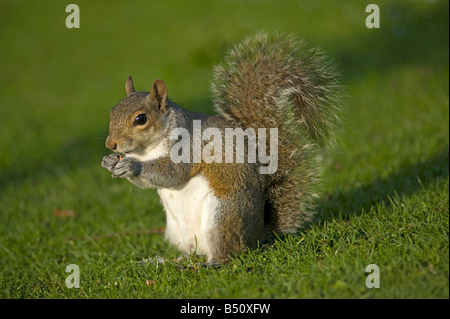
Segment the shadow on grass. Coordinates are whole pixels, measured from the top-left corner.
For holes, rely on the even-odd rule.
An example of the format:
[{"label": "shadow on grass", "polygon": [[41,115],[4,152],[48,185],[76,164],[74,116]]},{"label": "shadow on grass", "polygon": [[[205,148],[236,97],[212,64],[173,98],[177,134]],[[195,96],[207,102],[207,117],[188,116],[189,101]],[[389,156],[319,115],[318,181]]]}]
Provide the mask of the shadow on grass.
[{"label": "shadow on grass", "polygon": [[[33,184],[41,183],[47,179],[65,174],[75,170],[83,169],[88,166],[92,166],[94,163],[100,165],[103,156],[109,154],[109,151],[105,148],[104,143],[107,134],[99,134],[91,135],[75,135],[70,137],[60,144],[50,147],[43,152],[36,153],[34,157],[28,157],[18,162],[7,170],[0,170],[0,179],[2,183],[2,187],[0,187],[0,195],[10,186],[17,187],[26,182],[30,182]],[[108,131],[104,128],[101,132]]]},{"label": "shadow on grass", "polygon": [[449,1],[439,1],[435,3],[430,3],[425,11],[422,5],[418,8],[406,2],[385,4],[381,7],[381,24],[379,29],[364,29],[358,36],[350,38],[347,42],[336,44],[340,48],[335,57],[343,72],[343,77],[347,83],[353,82],[370,72],[385,73],[407,65],[425,65],[440,68],[448,66],[449,42],[449,21],[448,17],[449,7]]},{"label": "shadow on grass", "polygon": [[396,195],[400,196],[407,196],[412,195],[422,189],[430,186],[440,180],[447,178],[449,174],[449,150],[448,147],[441,152],[425,161],[421,161],[401,168],[387,177],[374,180],[375,181],[348,190],[336,192],[325,197],[319,205],[318,209],[317,222],[338,218],[346,218],[351,215],[360,215],[364,213],[369,212],[372,207],[378,203],[384,202],[389,206],[389,199]]}]

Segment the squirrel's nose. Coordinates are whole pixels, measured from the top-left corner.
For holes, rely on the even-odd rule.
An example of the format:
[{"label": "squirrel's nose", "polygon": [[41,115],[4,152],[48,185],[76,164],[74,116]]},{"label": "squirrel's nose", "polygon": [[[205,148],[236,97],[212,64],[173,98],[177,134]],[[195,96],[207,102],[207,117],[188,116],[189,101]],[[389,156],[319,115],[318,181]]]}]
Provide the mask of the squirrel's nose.
[{"label": "squirrel's nose", "polygon": [[116,150],[117,148],[117,143],[115,143],[112,141],[111,140],[109,136],[108,136],[105,142],[105,146],[110,149],[112,150]]}]

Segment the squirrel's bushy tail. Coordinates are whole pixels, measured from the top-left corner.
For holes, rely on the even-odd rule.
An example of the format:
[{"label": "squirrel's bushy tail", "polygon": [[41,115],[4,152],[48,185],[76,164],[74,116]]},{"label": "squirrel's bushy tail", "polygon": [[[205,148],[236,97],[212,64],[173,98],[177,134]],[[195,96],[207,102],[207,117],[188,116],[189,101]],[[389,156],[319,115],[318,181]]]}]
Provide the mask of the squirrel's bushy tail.
[{"label": "squirrel's bushy tail", "polygon": [[267,188],[265,219],[268,230],[283,234],[296,232],[303,224],[311,219],[313,213],[312,200],[315,196],[314,187],[318,180],[318,176],[314,158],[317,147],[333,144],[335,139],[334,130],[339,121],[339,113],[340,85],[334,68],[318,49],[307,49],[304,43],[296,40],[293,35],[259,33],[245,39],[230,50],[224,62],[216,67],[212,89],[216,109],[226,117],[235,120],[245,127],[262,128],[278,128],[278,171],[269,177],[269,184]]}]

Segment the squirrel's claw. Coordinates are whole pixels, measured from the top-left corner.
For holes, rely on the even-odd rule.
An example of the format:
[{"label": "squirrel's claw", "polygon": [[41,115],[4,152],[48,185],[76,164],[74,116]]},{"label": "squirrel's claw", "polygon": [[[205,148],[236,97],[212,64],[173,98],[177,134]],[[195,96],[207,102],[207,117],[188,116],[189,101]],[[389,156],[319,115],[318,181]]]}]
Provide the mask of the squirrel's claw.
[{"label": "squirrel's claw", "polygon": [[111,154],[103,157],[101,165],[107,169],[112,173],[119,160],[116,154]]},{"label": "squirrel's claw", "polygon": [[133,175],[133,172],[131,168],[132,164],[132,161],[126,158],[124,158],[116,163],[112,171],[112,177],[115,178],[124,178],[129,177]]}]

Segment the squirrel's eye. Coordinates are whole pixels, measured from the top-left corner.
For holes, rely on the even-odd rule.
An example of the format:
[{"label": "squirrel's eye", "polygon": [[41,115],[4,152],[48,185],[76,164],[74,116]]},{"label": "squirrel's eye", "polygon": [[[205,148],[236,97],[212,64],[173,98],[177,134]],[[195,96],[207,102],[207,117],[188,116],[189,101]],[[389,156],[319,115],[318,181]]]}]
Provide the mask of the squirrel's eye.
[{"label": "squirrel's eye", "polygon": [[140,114],[135,118],[134,123],[136,125],[143,125],[147,122],[147,118],[146,114]]}]

